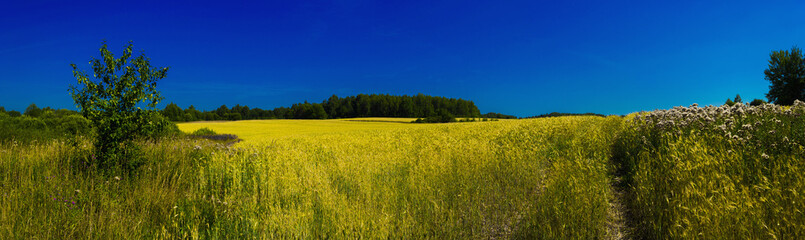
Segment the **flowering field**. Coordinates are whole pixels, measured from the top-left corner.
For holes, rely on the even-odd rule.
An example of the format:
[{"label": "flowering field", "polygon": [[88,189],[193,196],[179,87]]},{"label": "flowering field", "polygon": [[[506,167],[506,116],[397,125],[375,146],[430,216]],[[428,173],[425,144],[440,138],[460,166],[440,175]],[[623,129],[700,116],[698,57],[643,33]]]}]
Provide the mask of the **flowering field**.
[{"label": "flowering field", "polygon": [[230,146],[202,139],[181,138],[139,143],[144,166],[125,176],[105,176],[82,170],[84,162],[93,157],[90,142],[84,139],[20,144],[12,141],[0,143],[0,236],[15,238],[363,238],[432,238],[445,239],[490,238],[546,239],[635,237],[642,238],[796,238],[805,236],[805,202],[800,194],[805,190],[805,120],[805,105],[799,102],[794,106],[683,107],[633,114],[626,117],[562,117],[505,121],[438,124],[405,124],[393,119],[285,120],[181,123],[180,128],[187,132],[204,127],[241,136],[246,141]]},{"label": "flowering field", "polygon": [[406,128],[421,128],[425,125],[419,124],[407,124],[414,120],[413,118],[352,118],[350,119],[308,120],[286,120],[282,119],[274,120],[255,120],[233,121],[197,122],[182,123],[178,124],[180,130],[189,133],[204,127],[211,129],[219,133],[235,134],[248,143],[259,142],[266,139],[289,136],[312,135],[339,133],[369,130],[386,130]]},{"label": "flowering field", "polygon": [[[89,154],[84,142],[67,143],[52,142],[27,145],[5,144],[0,147],[0,177],[2,181],[0,203],[0,235],[16,237],[39,236],[58,238],[97,238],[228,237],[359,238],[452,238],[602,236],[606,234],[609,189],[606,167],[610,149],[606,143],[613,138],[621,118],[574,117],[533,120],[442,124],[406,124],[402,127],[358,130],[307,135],[303,134],[263,139],[260,144],[239,144],[232,148],[203,140],[177,140],[141,143],[147,165],[130,176],[100,176],[75,170],[70,166]],[[360,124],[380,124],[376,122],[356,122]]]}]

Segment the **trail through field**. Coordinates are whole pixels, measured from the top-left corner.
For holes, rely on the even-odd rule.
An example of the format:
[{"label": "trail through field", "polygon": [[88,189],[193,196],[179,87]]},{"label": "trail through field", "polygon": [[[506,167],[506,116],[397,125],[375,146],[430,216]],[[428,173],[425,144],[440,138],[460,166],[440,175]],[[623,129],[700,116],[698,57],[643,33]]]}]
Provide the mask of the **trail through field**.
[{"label": "trail through field", "polygon": [[613,176],[611,186],[612,197],[609,208],[609,221],[607,225],[607,235],[608,239],[618,240],[627,239],[632,239],[632,230],[629,224],[631,219],[630,218],[629,211],[625,204],[626,191],[626,187],[623,183],[621,177],[617,176]]},{"label": "trail through field", "polygon": [[620,240],[623,239],[634,239],[634,226],[635,220],[627,204],[627,201],[629,185],[624,178],[626,171],[624,164],[619,156],[612,156],[609,163],[612,168],[609,174],[610,179],[610,192],[612,193],[609,208],[609,221],[607,224],[607,238]]}]

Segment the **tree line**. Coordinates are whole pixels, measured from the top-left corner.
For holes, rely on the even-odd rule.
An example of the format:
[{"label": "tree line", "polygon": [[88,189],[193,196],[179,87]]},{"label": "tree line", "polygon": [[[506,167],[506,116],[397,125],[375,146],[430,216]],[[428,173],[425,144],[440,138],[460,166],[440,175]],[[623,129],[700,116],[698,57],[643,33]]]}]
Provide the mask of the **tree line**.
[{"label": "tree line", "polygon": [[491,112],[481,115],[482,118],[486,118],[503,119],[518,119],[518,117],[511,115],[502,114],[500,113]]},{"label": "tree line", "polygon": [[5,108],[0,106],[0,142],[15,140],[25,142],[36,140],[43,140],[80,135],[85,135],[89,133],[91,129],[89,121],[82,116],[78,112],[66,109],[55,109],[48,107],[40,108],[35,104],[30,104],[23,113],[14,110],[6,111]]},{"label": "tree line", "polygon": [[552,113],[543,114],[535,116],[527,117],[525,117],[525,119],[532,118],[543,118],[551,117],[572,116],[593,116],[606,117],[606,115],[594,113],[570,113],[550,112]]},{"label": "tree line", "polygon": [[[12,110],[7,111],[3,106],[0,106],[0,142],[15,140],[25,142],[36,140],[42,141],[46,140],[77,136],[78,135],[87,136],[91,135],[95,127],[92,125],[90,120],[85,117],[80,112],[68,109],[57,109],[49,107],[41,108],[32,102],[22,113],[18,111]],[[155,138],[165,136],[176,135],[180,133],[177,126],[159,114],[152,114],[146,118],[151,124],[144,129],[153,130],[144,137]]]},{"label": "tree line", "polygon": [[356,96],[340,97],[334,95],[320,103],[312,103],[306,102],[294,104],[290,107],[279,107],[272,110],[267,110],[238,105],[231,108],[223,105],[214,110],[200,111],[191,104],[187,109],[183,109],[174,103],[170,103],[161,111],[162,115],[173,121],[195,121],[265,119],[323,119],[369,117],[398,117],[421,118],[436,116],[444,112],[456,117],[481,117],[480,112],[473,102],[468,100],[431,96],[420,94],[413,96],[397,96],[385,94],[360,94]]}]

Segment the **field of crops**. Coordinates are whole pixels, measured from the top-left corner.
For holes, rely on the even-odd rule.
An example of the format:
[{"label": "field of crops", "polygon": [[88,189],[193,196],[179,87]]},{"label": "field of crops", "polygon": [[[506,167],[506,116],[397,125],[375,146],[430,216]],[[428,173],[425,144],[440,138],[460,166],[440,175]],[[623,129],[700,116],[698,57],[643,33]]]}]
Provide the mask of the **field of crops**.
[{"label": "field of crops", "polygon": [[279,137],[341,133],[370,130],[386,130],[410,128],[420,128],[426,125],[418,124],[407,124],[416,119],[410,118],[353,118],[349,119],[309,120],[255,120],[233,121],[195,122],[177,124],[181,130],[189,133],[204,127],[209,128],[219,133],[235,134],[246,142],[251,143]]},{"label": "field of crops", "polygon": [[620,117],[562,117],[505,121],[438,124],[410,124],[406,119],[281,120],[183,123],[179,127],[187,133],[203,127],[240,136],[246,141],[230,146],[203,139],[179,138],[139,143],[145,165],[126,176],[107,176],[82,170],[84,162],[93,157],[90,143],[84,139],[30,143],[4,142],[0,146],[0,235],[15,238],[369,238],[510,238],[545,239],[634,237],[639,238],[797,238],[805,236],[805,201],[800,193],[805,192],[805,120],[805,105],[799,102],[793,107],[764,106],[682,107]]},{"label": "field of crops", "polygon": [[[112,178],[76,171],[69,165],[81,159],[88,147],[83,143],[53,142],[21,146],[11,143],[2,146],[0,168],[4,182],[0,220],[0,234],[11,236],[105,237],[118,236],[129,238],[231,236],[374,238],[400,237],[473,238],[527,236],[603,236],[608,215],[608,182],[605,165],[609,155],[607,144],[620,122],[619,118],[578,117],[534,120],[443,124],[412,124],[373,122],[337,122],[342,125],[359,124],[370,126],[362,130],[336,131],[326,134],[288,134],[287,125],[295,121],[266,121],[278,132],[286,131],[285,137],[265,136],[261,144],[239,144],[232,148],[201,140],[179,140],[143,143],[144,157],[151,160],[137,174]],[[325,126],[334,121],[314,121]],[[213,130],[225,132],[211,123]]]}]

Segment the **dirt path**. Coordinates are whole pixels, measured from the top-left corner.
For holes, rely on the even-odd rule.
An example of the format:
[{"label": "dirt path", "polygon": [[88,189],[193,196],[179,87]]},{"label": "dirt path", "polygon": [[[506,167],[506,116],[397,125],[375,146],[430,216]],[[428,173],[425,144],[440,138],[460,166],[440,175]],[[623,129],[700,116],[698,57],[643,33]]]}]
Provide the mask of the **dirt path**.
[{"label": "dirt path", "polygon": [[617,240],[626,239],[633,239],[632,230],[628,225],[629,214],[628,209],[625,204],[626,190],[621,178],[618,176],[614,176],[610,186],[613,194],[609,208],[609,221],[607,225],[607,239],[613,239]]}]

